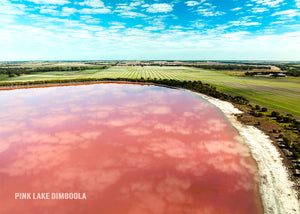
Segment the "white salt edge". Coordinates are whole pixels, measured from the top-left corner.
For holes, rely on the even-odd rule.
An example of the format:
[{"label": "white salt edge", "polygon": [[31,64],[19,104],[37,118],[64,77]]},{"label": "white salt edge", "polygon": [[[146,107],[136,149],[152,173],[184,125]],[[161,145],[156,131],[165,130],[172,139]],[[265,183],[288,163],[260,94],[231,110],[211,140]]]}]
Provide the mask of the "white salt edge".
[{"label": "white salt edge", "polygon": [[270,214],[300,214],[300,209],[299,202],[297,198],[295,189],[293,187],[293,183],[289,178],[287,170],[283,164],[279,153],[268,136],[254,126],[246,125],[242,124],[235,118],[234,114],[242,113],[239,109],[235,108],[231,103],[197,93],[198,94],[212,104],[221,110],[231,123],[236,130],[238,131],[244,142],[248,147],[253,157],[257,163],[259,172],[259,188],[263,203],[265,213]]}]

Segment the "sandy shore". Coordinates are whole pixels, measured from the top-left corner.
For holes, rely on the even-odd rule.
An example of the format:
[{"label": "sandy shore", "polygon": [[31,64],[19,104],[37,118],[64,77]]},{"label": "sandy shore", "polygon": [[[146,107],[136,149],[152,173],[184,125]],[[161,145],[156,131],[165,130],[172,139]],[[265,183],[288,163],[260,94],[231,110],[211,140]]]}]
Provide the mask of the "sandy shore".
[{"label": "sandy shore", "polygon": [[232,124],[237,130],[241,136],[244,142],[248,147],[253,157],[256,161],[258,165],[260,181],[259,182],[259,187],[262,198],[265,213],[272,214],[300,214],[300,205],[296,195],[296,191],[292,188],[293,184],[289,178],[287,170],[283,164],[279,153],[276,148],[272,143],[269,137],[255,127],[243,124],[236,120],[234,114],[242,113],[239,109],[235,108],[231,103],[219,100],[200,93],[201,98],[202,97],[221,110]]}]

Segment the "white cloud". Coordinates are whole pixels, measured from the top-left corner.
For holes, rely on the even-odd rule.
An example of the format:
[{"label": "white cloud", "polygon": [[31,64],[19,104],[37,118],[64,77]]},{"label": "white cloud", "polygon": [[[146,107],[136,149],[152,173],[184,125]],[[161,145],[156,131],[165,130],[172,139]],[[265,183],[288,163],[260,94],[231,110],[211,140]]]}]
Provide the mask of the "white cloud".
[{"label": "white cloud", "polygon": [[300,7],[300,0],[295,0],[296,5],[299,9]]},{"label": "white cloud", "polygon": [[252,1],[257,3],[258,4],[259,4],[271,7],[279,7],[279,4],[285,0],[252,0]]},{"label": "white cloud", "polygon": [[152,13],[164,13],[171,12],[173,10],[173,6],[169,4],[165,3],[156,3],[158,4],[154,4],[150,5],[147,9],[147,12]]},{"label": "white cloud", "polygon": [[3,14],[5,15],[0,14],[0,21],[1,19],[0,25],[5,25],[15,22],[15,16],[13,15],[7,14]]},{"label": "white cloud", "polygon": [[116,22],[112,22],[108,24],[112,25],[109,27],[112,28],[117,29],[121,29],[125,28],[126,23]]},{"label": "white cloud", "polygon": [[85,0],[84,2],[80,2],[79,5],[84,6],[94,7],[96,8],[100,7],[104,7],[104,3],[100,0]]},{"label": "white cloud", "polygon": [[261,23],[257,22],[247,22],[242,25],[249,26],[254,26],[261,25]]},{"label": "white cloud", "polygon": [[205,21],[203,20],[198,20],[190,22],[192,23],[191,27],[192,26],[198,29],[202,29],[205,25]]},{"label": "white cloud", "polygon": [[260,13],[268,11],[270,9],[268,9],[264,7],[254,7],[253,9],[252,7],[252,12],[255,13]]},{"label": "white cloud", "polygon": [[217,11],[215,10],[216,6],[215,6],[210,3],[204,3],[204,4],[198,7],[196,11],[201,15],[208,17],[224,15],[225,13],[226,12]]},{"label": "white cloud", "polygon": [[149,27],[145,27],[144,30],[149,31],[158,31],[164,29],[164,28],[156,26],[147,26]]},{"label": "white cloud", "polygon": [[149,25],[145,28],[143,29],[152,30],[160,30],[165,29],[166,26],[162,19],[163,18],[155,18],[147,23],[149,23]]},{"label": "white cloud", "polygon": [[29,17],[35,21],[36,21],[37,25],[51,26],[49,25],[53,24],[57,24],[55,22],[63,23],[69,20],[65,19],[62,19],[54,17],[47,17],[42,15],[38,15],[32,14],[27,17]]},{"label": "white cloud", "polygon": [[77,9],[74,8],[64,7],[63,6],[61,15],[64,16],[68,16],[73,14],[77,12]]},{"label": "white cloud", "polygon": [[101,21],[99,19],[95,18],[91,17],[93,16],[88,15],[84,15],[80,17],[81,19],[82,20],[86,22],[86,23],[93,24],[97,24]]},{"label": "white cloud", "polygon": [[241,7],[238,7],[231,9],[231,11],[238,11],[242,9]]},{"label": "white cloud", "polygon": [[146,15],[139,12],[132,11],[137,9],[136,6],[140,6],[143,2],[144,1],[135,1],[129,5],[125,4],[119,4],[116,8],[115,12],[119,13],[120,15],[121,16],[129,18],[144,17],[146,17]]},{"label": "white cloud", "polygon": [[61,5],[68,4],[71,2],[67,0],[27,0],[36,4],[52,4]]},{"label": "white cloud", "polygon": [[149,4],[145,4],[141,5],[142,8],[146,8],[150,6]]},{"label": "white cloud", "polygon": [[289,17],[300,16],[300,14],[299,10],[293,9],[289,9],[291,10],[287,10],[276,12],[273,14],[271,15],[273,16],[277,16],[277,15]]},{"label": "white cloud", "polygon": [[253,26],[260,25],[262,24],[258,22],[254,22],[240,21],[232,21],[228,23],[232,24],[234,26]]},{"label": "white cloud", "polygon": [[0,0],[0,14],[13,15],[23,15],[25,14],[25,10],[26,6],[22,4],[13,4],[10,2],[6,0],[2,0],[1,2]]},{"label": "white cloud", "polygon": [[143,0],[138,0],[131,2],[129,6],[132,7],[134,7],[142,5],[144,2]]},{"label": "white cloud", "polygon": [[54,6],[42,6],[40,10],[40,13],[55,15],[58,15],[59,13],[59,11],[55,9],[58,7]]},{"label": "white cloud", "polygon": [[285,21],[275,21],[270,24],[283,24],[287,22]]},{"label": "white cloud", "polygon": [[84,8],[80,10],[78,10],[79,13],[84,14],[106,14],[111,12],[111,10],[107,8],[91,8],[93,9],[88,8]]},{"label": "white cloud", "polygon": [[226,14],[224,12],[216,11],[209,9],[205,9],[199,8],[197,11],[198,13],[202,15],[207,17],[212,16],[218,16]]},{"label": "white cloud", "polygon": [[145,17],[147,16],[141,13],[130,11],[123,11],[125,12],[121,12],[120,15],[126,17],[132,18],[141,17]]},{"label": "white cloud", "polygon": [[184,3],[188,6],[195,6],[199,5],[205,1],[206,0],[201,0],[200,2],[196,1],[188,1]]},{"label": "white cloud", "polygon": [[[95,18],[91,14],[112,12],[108,9],[104,8],[84,8],[78,10],[67,7],[62,7],[61,14],[65,14],[79,13],[80,20],[74,21],[55,17],[31,15],[26,16],[35,24],[36,28],[30,28],[23,25],[12,25],[15,15],[4,14],[5,19],[0,18],[8,24],[2,23],[0,31],[1,39],[0,44],[2,51],[0,54],[1,59],[5,60],[10,59],[14,60],[47,59],[94,59],[98,58],[123,59],[137,58],[142,59],[154,59],[160,58],[167,59],[178,58],[182,59],[209,58],[213,59],[244,58],[271,58],[294,59],[297,54],[299,55],[300,46],[298,41],[289,34],[289,41],[278,39],[278,37],[268,32],[269,40],[274,42],[275,45],[263,42],[261,37],[259,41],[254,33],[244,33],[226,34],[226,26],[222,29],[218,26],[212,29],[203,28],[204,24],[208,25],[204,18],[193,24],[199,28],[186,29],[184,25],[183,27],[174,29],[167,25],[169,23],[162,23],[162,27],[151,22],[154,18],[146,19],[147,24],[142,24],[138,22],[133,24],[140,27],[124,28],[116,25],[108,27],[103,27],[91,24],[97,24],[100,20]],[[244,26],[243,30],[248,26],[259,26],[261,21],[242,19],[238,21],[227,23],[227,28],[234,26]],[[293,9],[273,13],[274,21],[283,21],[276,18],[284,17],[294,17],[299,14],[299,10]],[[121,11],[121,7],[117,13],[134,17],[143,16],[138,14],[139,10],[131,11],[126,9],[132,8],[129,5]],[[206,16],[215,15],[216,8],[202,8],[199,12]],[[81,39],[85,37],[85,42],[80,43]],[[90,47],[100,47],[95,50]],[[134,7],[141,7],[142,5],[137,6],[134,3]],[[147,8],[140,8],[146,11],[150,6]],[[189,22],[189,28],[193,23]],[[128,53],[129,47],[132,52]],[[25,13],[22,9],[20,13]],[[118,6],[127,6],[123,4]],[[243,50],[237,47],[243,47]],[[280,53],[276,50],[282,50]],[[298,31],[296,27],[294,31]],[[232,28],[238,30],[238,28]]]}]

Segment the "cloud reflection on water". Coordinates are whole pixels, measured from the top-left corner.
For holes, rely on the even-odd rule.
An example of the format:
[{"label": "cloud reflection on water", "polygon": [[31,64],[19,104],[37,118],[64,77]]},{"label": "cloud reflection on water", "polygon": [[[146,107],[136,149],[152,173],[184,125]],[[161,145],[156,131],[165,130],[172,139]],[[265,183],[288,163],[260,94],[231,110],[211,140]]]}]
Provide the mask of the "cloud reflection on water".
[{"label": "cloud reflection on water", "polygon": [[[7,99],[0,94],[0,103],[6,102],[9,109],[0,111],[0,120],[3,127],[0,131],[0,178],[4,180],[8,176],[18,180],[17,187],[25,186],[29,192],[45,190],[62,192],[66,191],[89,192],[91,201],[103,200],[103,203],[93,204],[103,210],[110,209],[117,212],[124,208],[130,213],[217,213],[224,208],[227,213],[237,213],[242,210],[237,209],[232,201],[238,201],[246,207],[256,210],[255,199],[255,166],[249,158],[249,154],[243,145],[237,143],[236,134],[218,110],[207,103],[186,92],[149,86],[109,84],[69,87],[56,87],[49,89],[33,89],[14,91],[15,99]],[[119,207],[103,199],[107,194],[114,203],[120,203]],[[24,104],[23,109],[15,105],[20,102]],[[224,197],[218,202],[213,198]],[[13,111],[17,111],[19,115],[15,117]],[[51,98],[51,104],[45,103]],[[29,92],[35,90],[34,96]],[[5,202],[8,198],[0,198]],[[34,100],[33,106],[29,100]]]}]

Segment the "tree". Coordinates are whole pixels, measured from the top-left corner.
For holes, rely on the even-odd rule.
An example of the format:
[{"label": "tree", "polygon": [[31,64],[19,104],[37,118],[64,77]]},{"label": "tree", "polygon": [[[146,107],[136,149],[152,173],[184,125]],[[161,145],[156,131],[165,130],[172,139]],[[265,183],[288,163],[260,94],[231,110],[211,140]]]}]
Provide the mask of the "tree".
[{"label": "tree", "polygon": [[262,117],[263,115],[260,111],[257,115],[257,117]]},{"label": "tree", "polygon": [[9,77],[14,77],[14,73],[10,70],[8,71],[7,72]]},{"label": "tree", "polygon": [[278,115],[277,117],[276,115],[276,120],[279,121],[280,121],[284,118],[280,115]]},{"label": "tree", "polygon": [[273,111],[271,113],[272,118],[273,117],[277,117],[281,114],[280,113]]},{"label": "tree", "polygon": [[267,112],[267,108],[264,107],[260,110],[263,112]]}]

